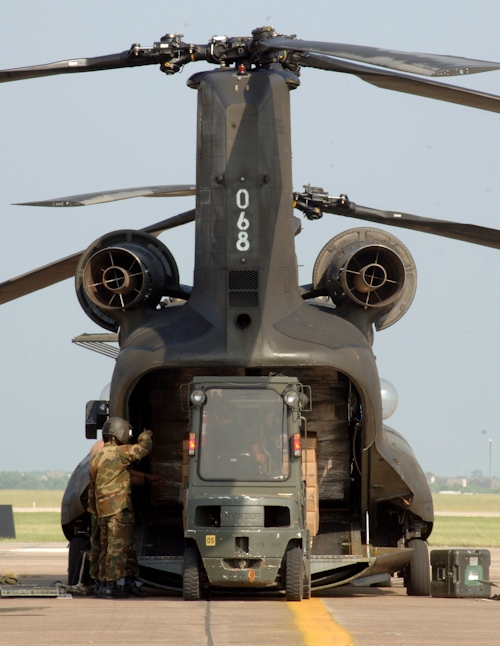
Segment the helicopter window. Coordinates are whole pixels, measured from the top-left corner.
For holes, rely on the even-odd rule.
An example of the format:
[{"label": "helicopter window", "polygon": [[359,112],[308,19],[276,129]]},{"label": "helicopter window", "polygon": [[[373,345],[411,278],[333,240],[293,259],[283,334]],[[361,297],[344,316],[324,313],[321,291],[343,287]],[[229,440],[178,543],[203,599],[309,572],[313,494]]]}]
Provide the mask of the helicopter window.
[{"label": "helicopter window", "polygon": [[223,389],[213,388],[206,391],[207,401],[203,411],[198,469],[200,477],[206,480],[270,481],[285,480],[289,475],[289,460],[285,406],[281,397],[275,390],[257,389]]}]

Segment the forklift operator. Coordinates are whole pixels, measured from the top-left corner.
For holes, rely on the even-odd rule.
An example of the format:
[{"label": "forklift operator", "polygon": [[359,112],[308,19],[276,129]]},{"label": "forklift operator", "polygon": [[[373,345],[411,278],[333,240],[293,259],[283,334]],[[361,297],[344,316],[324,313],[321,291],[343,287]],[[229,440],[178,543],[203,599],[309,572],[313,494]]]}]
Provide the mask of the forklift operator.
[{"label": "forklift operator", "polygon": [[238,479],[265,480],[272,476],[283,477],[282,468],[282,420],[280,416],[282,409],[282,402],[266,401],[271,391],[251,392],[251,399],[245,392],[246,400],[235,389],[223,392],[214,389],[209,391],[203,419],[200,464],[200,476],[209,479]]}]

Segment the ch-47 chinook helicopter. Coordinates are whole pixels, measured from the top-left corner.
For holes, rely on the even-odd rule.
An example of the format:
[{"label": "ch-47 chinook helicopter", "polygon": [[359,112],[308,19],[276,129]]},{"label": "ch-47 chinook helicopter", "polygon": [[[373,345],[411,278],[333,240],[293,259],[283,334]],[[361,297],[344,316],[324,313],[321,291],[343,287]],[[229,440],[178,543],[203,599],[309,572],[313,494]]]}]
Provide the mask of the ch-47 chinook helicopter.
[{"label": "ch-47 chinook helicopter", "polygon": [[[185,43],[179,34],[168,34],[150,48],[135,44],[120,54],[0,71],[0,83],[54,75],[158,64],[165,75],[175,74],[191,61],[205,61],[218,67],[192,76],[187,85],[198,92],[196,185],[153,186],[73,196],[30,203],[36,206],[83,206],[134,197],[196,195],[196,208],[140,230],[118,230],[101,237],[85,250],[0,285],[0,304],[75,275],[78,300],[89,317],[112,334],[118,333],[119,344],[109,401],[109,415],[128,418],[134,429],[153,428],[154,450],[143,468],[162,475],[166,481],[136,495],[139,560],[144,580],[165,587],[181,588],[182,561],[190,560],[190,587],[215,576],[206,553],[192,557],[199,544],[188,531],[190,521],[209,549],[217,544],[219,532],[228,530],[238,550],[224,563],[226,582],[288,588],[290,553],[299,547],[308,563],[297,571],[304,580],[289,598],[372,575],[403,572],[409,595],[429,594],[429,567],[425,542],[433,526],[432,500],[424,475],[404,437],[384,425],[379,379],[372,349],[373,331],[390,327],[409,309],[416,287],[416,270],[410,253],[396,237],[375,228],[353,228],[327,242],[317,256],[311,284],[299,286],[294,244],[301,222],[293,214],[294,207],[312,221],[327,213],[420,231],[500,249],[500,232],[489,228],[364,207],[311,185],[294,192],[291,169],[290,92],[299,87],[300,70],[308,67],[354,75],[376,86],[500,113],[500,97],[452,86],[431,78],[499,70],[500,63],[305,40],[279,35],[270,27],[254,29],[251,37],[214,37],[204,45]],[[307,449],[303,473],[313,501],[303,501],[303,522],[298,518],[299,531],[286,546],[272,582],[258,579],[269,555],[253,541],[271,531],[277,541],[291,522],[274,504],[269,512],[248,493],[255,479],[263,489],[277,483],[286,489],[286,471],[267,477],[265,468],[254,478],[233,473],[232,489],[249,488],[232,505],[242,513],[229,512],[221,501],[224,482],[215,485],[218,469],[203,462],[215,399],[228,390],[234,404],[242,392],[244,423],[233,426],[233,435],[246,435],[250,426],[265,444],[266,423],[256,391],[277,392],[284,436],[280,436],[282,465],[301,458],[286,434],[293,417]],[[84,460],[70,481],[63,507],[63,528],[70,543],[70,560],[87,532],[84,493],[89,468]],[[180,284],[174,255],[156,237],[160,232],[196,220],[195,263],[193,287]],[[95,434],[108,410],[106,401],[89,407],[89,437]],[[205,498],[190,518],[183,507],[183,496],[196,485]],[[192,471],[184,444],[194,432],[192,451],[199,468]],[[297,392],[299,404],[287,411],[287,392]],[[241,450],[230,457],[234,465],[253,456]],[[186,486],[186,468],[199,480]],[[186,594],[195,598],[199,591],[191,587]],[[293,495],[283,489],[275,497]],[[246,517],[242,527],[233,519]]]}]

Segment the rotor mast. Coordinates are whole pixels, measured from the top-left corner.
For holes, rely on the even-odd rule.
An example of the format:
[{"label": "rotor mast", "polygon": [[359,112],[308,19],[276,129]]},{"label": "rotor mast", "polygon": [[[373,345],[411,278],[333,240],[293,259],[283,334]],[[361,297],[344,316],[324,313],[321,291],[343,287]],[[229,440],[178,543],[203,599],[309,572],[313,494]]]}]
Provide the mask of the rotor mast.
[{"label": "rotor mast", "polygon": [[[271,69],[250,69],[250,61],[238,63],[238,70],[224,66],[216,70],[195,74],[187,84],[198,91],[196,240],[194,284],[189,304],[213,324],[226,324],[226,344],[248,344],[247,360],[253,353],[252,348],[264,341],[260,339],[263,317],[276,321],[301,305],[294,242],[294,232],[289,91],[299,85],[298,78],[277,64]],[[248,332],[242,338],[241,330]]]}]

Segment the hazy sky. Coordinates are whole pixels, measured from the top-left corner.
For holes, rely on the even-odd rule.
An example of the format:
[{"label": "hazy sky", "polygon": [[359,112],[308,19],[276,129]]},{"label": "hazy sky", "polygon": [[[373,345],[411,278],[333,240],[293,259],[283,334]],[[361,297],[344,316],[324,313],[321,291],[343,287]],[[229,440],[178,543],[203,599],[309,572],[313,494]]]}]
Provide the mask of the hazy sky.
[{"label": "hazy sky", "polygon": [[[0,216],[0,282],[85,248],[103,233],[121,228],[140,228],[194,207],[194,197],[157,200],[137,199],[78,209],[39,209],[15,206],[11,203],[117,188],[170,183],[189,183],[195,180],[195,139],[196,93],[186,87],[188,77],[207,66],[200,62],[169,78],[152,67],[48,78],[0,85]],[[304,69],[300,88],[292,94],[294,188],[309,183],[322,186],[332,194],[346,193],[358,204],[495,227],[500,227],[500,115],[375,88],[356,77]],[[157,0],[70,3],[65,0],[19,0],[2,4],[0,69],[121,52],[135,42],[150,46],[166,32],[182,32],[186,41],[204,43],[214,35],[250,35],[254,27],[272,23],[279,32],[300,37],[500,61],[500,3],[490,0],[421,0],[417,3],[400,0],[322,0],[311,3],[264,1],[220,5],[196,0],[185,5]],[[419,282],[415,300],[407,315],[394,326],[376,335],[375,346],[380,375],[394,383],[399,393],[399,408],[388,422],[408,439],[425,471],[452,475],[479,469],[488,474],[488,439],[493,439],[493,471],[500,475],[499,356],[498,340],[500,252],[424,234],[394,229],[416,260]],[[79,308],[72,279],[0,307],[0,402],[2,442],[0,470],[72,469],[90,448],[84,436],[85,401],[97,398],[112,374],[113,361],[72,345],[71,338],[80,333],[101,331]],[[296,243],[302,283],[309,283],[316,255],[332,236],[363,223],[327,215],[319,222],[306,222]],[[192,284],[194,228],[190,225],[161,235],[176,257],[182,283]],[[500,96],[500,71],[450,81]]]}]

